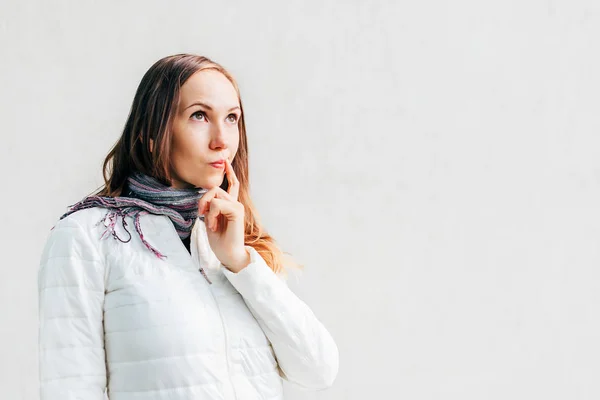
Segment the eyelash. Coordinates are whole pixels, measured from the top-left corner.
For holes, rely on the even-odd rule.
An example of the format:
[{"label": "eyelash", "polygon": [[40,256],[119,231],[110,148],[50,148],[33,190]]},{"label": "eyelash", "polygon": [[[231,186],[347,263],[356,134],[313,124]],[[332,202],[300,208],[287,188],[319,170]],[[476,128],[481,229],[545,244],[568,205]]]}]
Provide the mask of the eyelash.
[{"label": "eyelash", "polygon": [[[206,115],[205,112],[201,111],[196,111],[191,115],[192,117],[197,114],[202,114],[206,119]],[[238,122],[238,118],[239,119],[237,115],[233,113],[232,113],[228,115],[228,117],[233,116],[235,117],[235,121],[233,122]]]}]

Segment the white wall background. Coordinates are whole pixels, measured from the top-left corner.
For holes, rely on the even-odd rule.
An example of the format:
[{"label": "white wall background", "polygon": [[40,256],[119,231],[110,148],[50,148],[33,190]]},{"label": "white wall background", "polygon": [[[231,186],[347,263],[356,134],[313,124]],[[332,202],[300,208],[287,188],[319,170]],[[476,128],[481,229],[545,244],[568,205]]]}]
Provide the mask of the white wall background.
[{"label": "white wall background", "polygon": [[307,269],[292,289],[309,304],[334,336],[340,349],[340,372],[332,389],[308,394],[286,385],[287,399],[462,399],[598,399],[600,366],[600,168],[598,135],[600,99],[600,4],[591,0],[418,1],[152,2],[28,1],[2,0],[0,7],[0,95],[2,186],[0,293],[0,394],[1,399],[37,399],[37,265],[48,230],[67,207],[101,184],[101,161],[122,130],[138,82],[153,62],[166,55],[187,51],[207,55],[230,69],[240,81],[250,142],[252,191],[268,229]]}]

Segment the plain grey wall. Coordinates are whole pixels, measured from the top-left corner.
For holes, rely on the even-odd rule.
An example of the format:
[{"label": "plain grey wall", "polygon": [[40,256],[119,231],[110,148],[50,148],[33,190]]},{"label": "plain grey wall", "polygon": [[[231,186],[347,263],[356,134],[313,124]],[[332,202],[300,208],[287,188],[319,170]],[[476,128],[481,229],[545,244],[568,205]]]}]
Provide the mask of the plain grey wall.
[{"label": "plain grey wall", "polygon": [[599,399],[600,312],[600,220],[599,101],[600,85],[600,7],[598,1],[552,0],[378,2],[356,1],[169,2],[5,1],[0,2],[0,113],[3,133],[0,151],[3,172],[0,286],[0,398],[32,400],[37,398],[37,265],[50,227],[68,206],[101,184],[100,163],[121,132],[138,82],[153,62],[171,53],[190,52],[206,55],[229,68],[240,82],[249,135],[252,193],[269,232],[307,268],[293,288],[330,330],[340,349],[340,371],[332,389],[306,394],[286,385],[287,399],[474,399]]}]

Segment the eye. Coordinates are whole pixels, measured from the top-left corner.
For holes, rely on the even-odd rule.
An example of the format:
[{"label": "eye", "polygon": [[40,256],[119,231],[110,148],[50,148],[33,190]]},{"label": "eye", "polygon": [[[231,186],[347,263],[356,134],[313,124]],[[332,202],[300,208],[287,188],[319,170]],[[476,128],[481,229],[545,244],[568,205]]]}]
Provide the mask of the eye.
[{"label": "eye", "polygon": [[193,117],[198,114],[201,115],[205,116],[204,112],[202,111],[198,111],[194,113],[190,116]]},{"label": "eye", "polygon": [[234,117],[233,121],[231,122],[235,122],[234,123],[238,121],[238,116],[235,114],[233,113],[229,115],[228,118],[232,116]]}]

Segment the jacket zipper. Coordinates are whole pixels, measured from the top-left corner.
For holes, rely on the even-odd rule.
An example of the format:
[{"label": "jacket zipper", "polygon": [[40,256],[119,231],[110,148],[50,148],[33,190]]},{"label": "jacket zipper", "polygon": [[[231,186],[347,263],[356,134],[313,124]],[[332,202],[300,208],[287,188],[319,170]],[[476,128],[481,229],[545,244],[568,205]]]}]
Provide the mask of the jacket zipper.
[{"label": "jacket zipper", "polygon": [[[208,290],[211,294],[217,308],[221,322],[223,332],[224,336],[225,350],[227,373],[230,384],[231,389],[233,393],[234,400],[237,400],[237,394],[231,378],[230,369],[230,358],[228,342],[228,337],[220,307],[217,299],[213,292],[212,288],[208,285]],[[181,241],[178,242],[184,249],[189,255],[189,258],[192,263],[194,263],[194,257],[191,253],[192,246],[190,242],[190,252],[188,253],[187,250]],[[202,267],[200,265],[199,270],[210,285],[212,285],[211,281]],[[171,224],[171,225],[175,231],[175,227]]]},{"label": "jacket zipper", "polygon": [[224,334],[225,352],[227,371],[227,373],[232,391],[233,391],[234,399],[238,398],[233,384],[233,380],[231,379],[230,368],[230,358],[228,342],[228,337],[220,306],[219,307],[218,301],[211,287],[207,287],[212,296],[214,300],[217,307],[222,326],[223,334]]},{"label": "jacket zipper", "polygon": [[211,280],[208,277],[206,273],[202,267],[200,267],[199,270],[208,282],[210,284],[212,284]]}]

